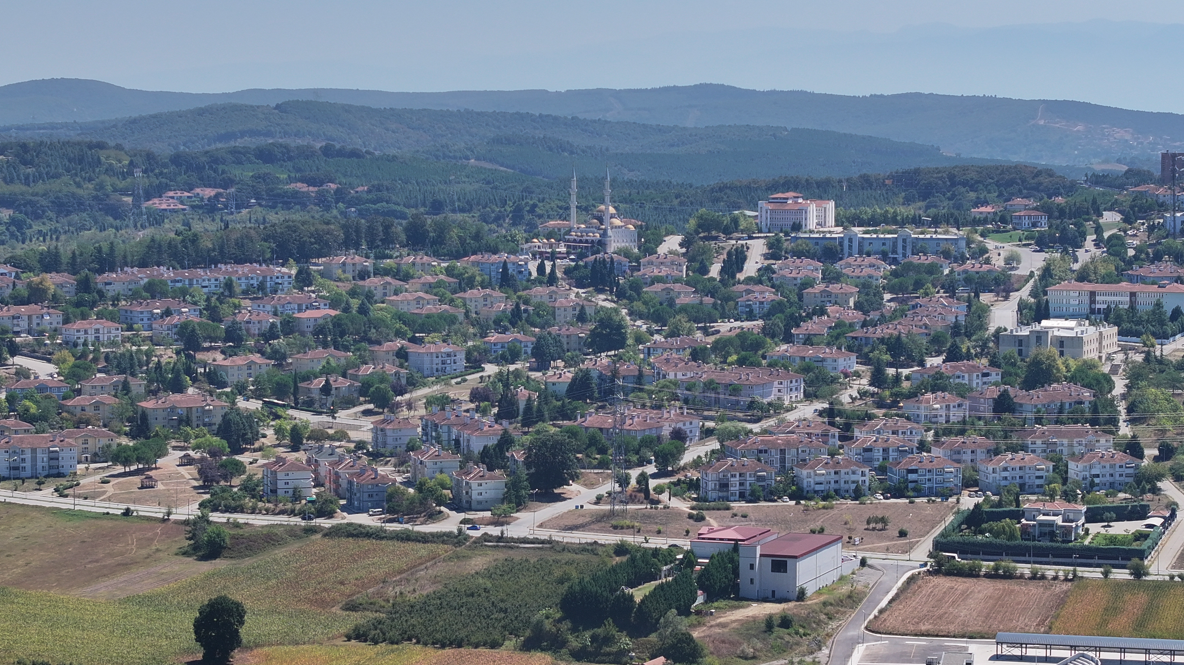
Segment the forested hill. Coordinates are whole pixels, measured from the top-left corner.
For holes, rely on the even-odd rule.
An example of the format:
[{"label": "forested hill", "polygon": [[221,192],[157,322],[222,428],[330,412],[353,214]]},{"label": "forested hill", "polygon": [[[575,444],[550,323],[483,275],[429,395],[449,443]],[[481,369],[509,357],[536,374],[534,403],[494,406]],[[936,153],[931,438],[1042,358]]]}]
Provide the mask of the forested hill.
[{"label": "forested hill", "polygon": [[70,138],[100,140],[126,147],[171,152],[278,142],[348,145],[379,153],[409,152],[435,160],[473,163],[540,177],[565,179],[573,167],[584,173],[602,172],[606,166],[619,178],[706,184],[721,181],[791,175],[840,177],[918,167],[991,162],[945,155],[932,146],[826,131],[743,125],[693,128],[511,112],[447,111],[424,109],[385,109],[312,101],[292,101],[270,106],[227,104],[106,121],[26,125],[0,129],[8,138]]},{"label": "forested hill", "polygon": [[1149,161],[1159,150],[1184,147],[1184,115],[1135,111],[1071,101],[921,94],[850,96],[794,91],[753,91],[718,84],[626,90],[598,89],[555,92],[542,90],[409,93],[338,89],[252,90],[214,94],[136,91],[92,80],[53,79],[0,86],[0,125],[53,122],[81,122],[188,109],[219,103],[273,105],[290,100],[317,100],[383,108],[414,108],[524,112],[680,126],[753,125],[822,129],[939,146],[944,152],[1005,160],[1084,165],[1126,156]]}]

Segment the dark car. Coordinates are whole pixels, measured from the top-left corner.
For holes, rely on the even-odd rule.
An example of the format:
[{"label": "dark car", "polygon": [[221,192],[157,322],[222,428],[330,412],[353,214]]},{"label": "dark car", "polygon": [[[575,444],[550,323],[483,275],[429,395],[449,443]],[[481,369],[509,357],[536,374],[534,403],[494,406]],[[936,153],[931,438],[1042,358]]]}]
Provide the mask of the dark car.
[{"label": "dark car", "polygon": [[315,516],[311,513],[306,513],[302,514],[301,519],[305,521],[311,521],[315,520]]},{"label": "dark car", "polygon": [[468,526],[467,529],[471,531],[476,531],[481,529],[482,528],[478,525],[474,524]]}]

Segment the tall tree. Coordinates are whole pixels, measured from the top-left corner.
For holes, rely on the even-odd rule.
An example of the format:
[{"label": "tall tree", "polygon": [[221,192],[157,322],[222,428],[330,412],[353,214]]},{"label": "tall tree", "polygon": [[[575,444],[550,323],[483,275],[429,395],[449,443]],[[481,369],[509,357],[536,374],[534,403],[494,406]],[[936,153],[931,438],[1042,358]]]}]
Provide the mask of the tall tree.
[{"label": "tall tree", "polygon": [[241,453],[247,448],[253,446],[260,436],[257,422],[254,416],[237,407],[232,407],[227,410],[217,428],[216,435],[227,442],[231,452],[236,455]]},{"label": "tall tree", "polygon": [[553,431],[533,437],[527,447],[525,460],[528,471],[531,488],[542,491],[551,492],[577,479],[580,473],[574,443],[566,434],[558,431]]},{"label": "tall tree", "polygon": [[628,336],[629,326],[624,316],[619,309],[612,307],[606,307],[597,310],[596,321],[588,337],[588,345],[593,352],[600,353],[624,349],[628,342]]},{"label": "tall tree", "polygon": [[209,600],[199,608],[198,614],[193,623],[195,641],[203,647],[203,661],[209,663],[228,663],[234,651],[242,646],[241,630],[245,622],[247,611],[243,604],[225,595],[219,595]]}]

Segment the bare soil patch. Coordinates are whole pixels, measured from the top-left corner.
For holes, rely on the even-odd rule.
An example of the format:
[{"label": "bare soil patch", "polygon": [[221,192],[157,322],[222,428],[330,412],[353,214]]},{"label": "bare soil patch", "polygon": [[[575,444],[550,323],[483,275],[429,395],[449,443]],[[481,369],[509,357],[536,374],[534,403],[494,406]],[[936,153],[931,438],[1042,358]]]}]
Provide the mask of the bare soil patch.
[{"label": "bare soil patch", "polygon": [[959,578],[922,574],[895,596],[887,608],[870,622],[869,629],[875,632],[890,634],[977,639],[989,638],[1000,632],[1047,633],[1054,618],[1069,596],[1074,584],[1066,582]]},{"label": "bare soil patch", "polygon": [[594,489],[605,485],[611,480],[611,471],[588,471],[586,470],[581,472],[580,478],[575,482],[582,487],[589,489]]},{"label": "bare soil patch", "polygon": [[[12,586],[20,589],[64,593],[82,593],[103,581],[116,579],[133,572],[160,567],[161,584],[181,579],[211,568],[208,564],[177,556],[176,552],[185,545],[184,528],[180,523],[138,518],[54,510],[5,503],[0,505],[0,586]],[[131,593],[142,591],[151,586],[138,585]],[[96,590],[101,595],[109,592]]]},{"label": "bare soil patch", "polygon": [[[613,528],[612,522],[628,521],[637,523],[642,535],[657,535],[657,529],[662,528],[662,536],[684,538],[689,528],[692,535],[702,526],[723,526],[746,525],[767,527],[782,532],[804,532],[822,527],[825,533],[844,536],[846,548],[863,551],[906,553],[953,512],[955,505],[947,502],[915,503],[888,501],[861,505],[854,502],[836,503],[831,509],[812,509],[805,505],[785,504],[734,504],[731,511],[704,511],[706,522],[694,522],[688,518],[688,511],[677,508],[653,510],[631,507],[623,514],[611,519],[607,510],[594,508],[569,511],[544,522],[538,527],[563,531],[579,531],[617,534],[637,532]],[[868,529],[867,519],[871,516],[886,516],[891,520],[886,530]],[[897,533],[901,526],[909,530],[909,537],[902,538]],[[858,545],[851,544],[854,538],[862,538]]]}]

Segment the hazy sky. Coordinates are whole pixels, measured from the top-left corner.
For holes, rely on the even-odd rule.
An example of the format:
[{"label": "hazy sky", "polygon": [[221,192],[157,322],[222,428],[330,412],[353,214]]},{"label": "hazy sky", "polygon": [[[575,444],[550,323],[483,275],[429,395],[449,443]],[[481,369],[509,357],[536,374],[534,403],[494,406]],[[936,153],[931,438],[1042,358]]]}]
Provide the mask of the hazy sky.
[{"label": "hazy sky", "polygon": [[[1184,1],[1044,0],[842,0],[779,2],[772,0],[604,0],[580,3],[530,0],[408,2],[365,0],[339,2],[224,0],[194,2],[6,0],[0,46],[0,84],[54,77],[94,78],[133,88],[209,92],[258,87],[331,87],[423,91],[477,89],[637,87],[714,82],[759,89],[796,88],[853,95],[909,91],[1074,98],[1126,107],[1178,111],[1175,93],[1164,93],[1149,65],[1156,52],[1146,28],[1184,29]],[[1095,24],[1084,38],[1072,30],[1046,44],[1040,31],[1058,24],[1119,20],[1143,25],[1111,33],[1109,24]],[[1108,64],[1120,76],[1142,59],[1149,86],[1098,84],[1098,67]],[[976,42],[1007,54],[997,62],[968,47]],[[1057,63],[1053,75],[1040,68],[1046,62]]]}]

